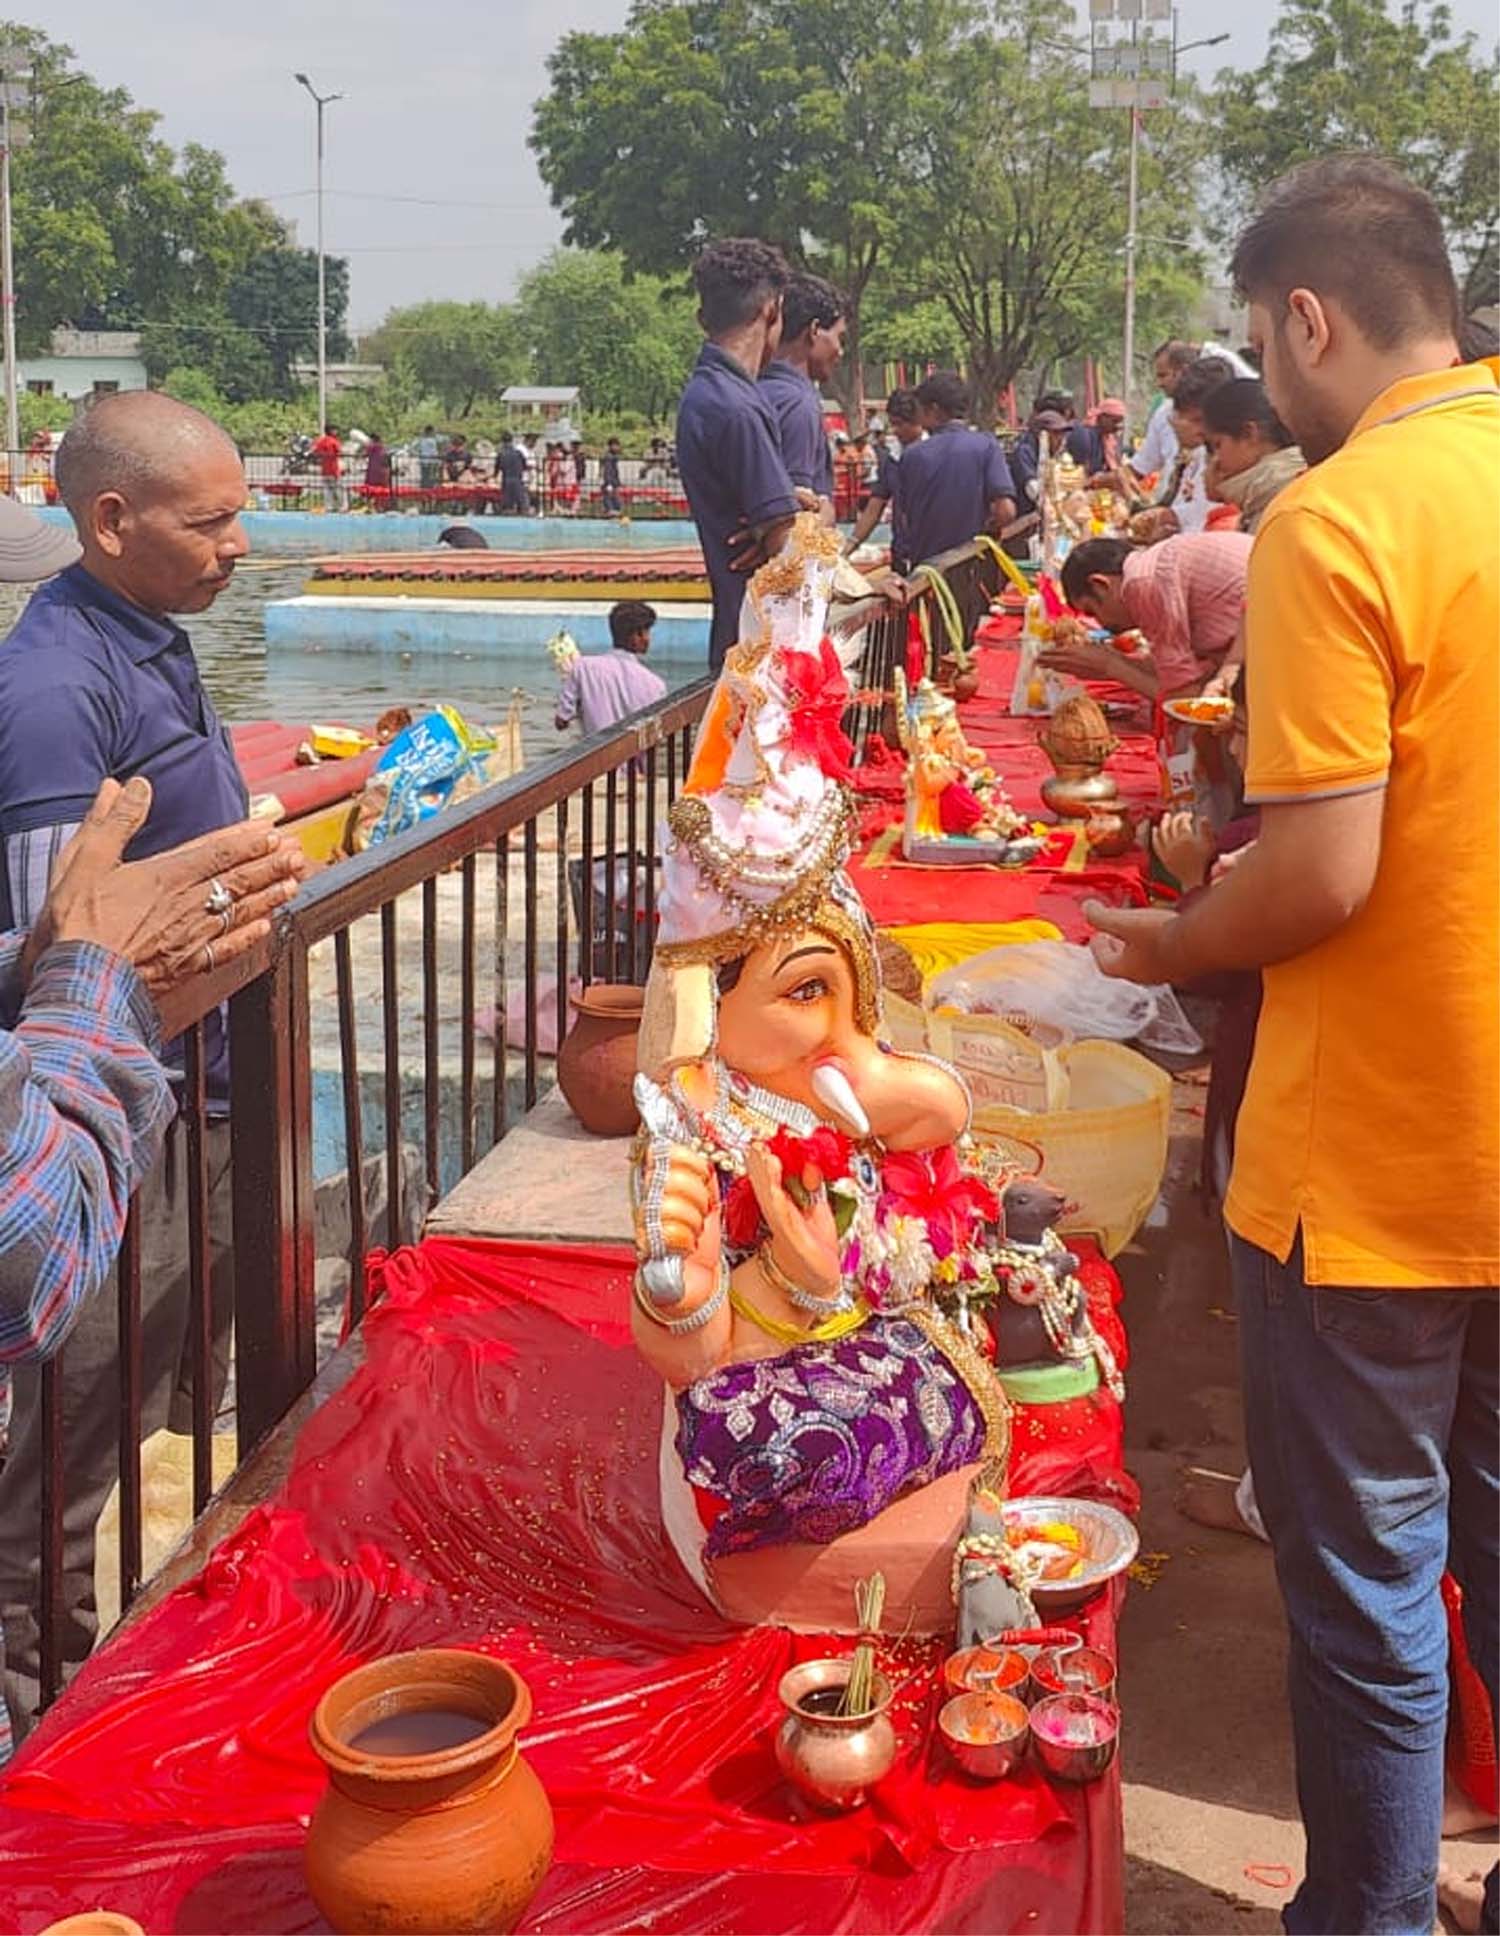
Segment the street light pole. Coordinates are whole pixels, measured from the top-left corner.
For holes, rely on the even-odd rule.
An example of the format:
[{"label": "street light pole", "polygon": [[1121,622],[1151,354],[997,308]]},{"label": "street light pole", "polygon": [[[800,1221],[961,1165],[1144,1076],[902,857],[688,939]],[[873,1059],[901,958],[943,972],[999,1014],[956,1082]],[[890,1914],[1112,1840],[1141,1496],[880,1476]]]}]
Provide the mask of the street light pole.
[{"label": "street light pole", "polygon": [[3,308],[4,389],[7,487],[13,490],[15,455],[19,448],[18,388],[17,383],[11,187],[11,139],[9,82],[0,79],[0,304]]},{"label": "street light pole", "polygon": [[322,434],[327,422],[326,299],[326,269],[324,235],[323,171],[324,157],[324,110],[327,105],[344,97],[340,94],[318,95],[307,74],[299,72],[294,77],[313,99],[316,112],[316,196],[318,344],[318,434]]},{"label": "street light pole", "polygon": [[20,444],[17,380],[11,172],[13,133],[11,116],[12,90],[25,79],[24,69],[14,64],[14,47],[0,48],[0,309],[3,313],[5,440],[7,489],[14,493],[16,478],[15,454]]},{"label": "street light pole", "polygon": [[1124,266],[1125,273],[1123,347],[1122,399],[1124,406],[1124,429],[1131,425],[1134,383],[1136,282],[1140,118],[1140,109],[1132,105],[1129,150],[1127,219]]}]

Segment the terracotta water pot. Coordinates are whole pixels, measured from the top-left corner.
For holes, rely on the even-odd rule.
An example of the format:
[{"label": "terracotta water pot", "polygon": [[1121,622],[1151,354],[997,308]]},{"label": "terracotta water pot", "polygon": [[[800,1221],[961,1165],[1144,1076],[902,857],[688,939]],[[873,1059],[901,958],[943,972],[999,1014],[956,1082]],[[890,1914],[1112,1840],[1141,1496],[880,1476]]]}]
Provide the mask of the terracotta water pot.
[{"label": "terracotta water pot", "polygon": [[633,1096],[638,1033],[642,1016],[643,990],[631,985],[595,984],[569,999],[575,1017],[557,1055],[557,1081],[576,1118],[592,1133],[607,1136],[632,1134],[639,1120]]},{"label": "terracotta water pot", "polygon": [[[553,1814],[541,1784],[519,1752],[516,1736],[531,1716],[530,1692],[515,1672],[498,1659],[457,1649],[427,1649],[379,1659],[344,1676],[321,1699],[311,1721],[312,1746],[329,1769],[330,1784],[310,1823],[305,1858],[310,1893],[334,1930],[350,1933],[505,1932],[516,1927],[552,1862]],[[423,1717],[483,1726],[478,1734],[432,1751],[390,1752],[353,1745],[373,1724],[421,1729]]]},{"label": "terracotta water pot", "polygon": [[979,691],[980,679],[978,669],[972,665],[956,671],[952,683],[952,694],[956,703],[965,703],[975,697]]}]

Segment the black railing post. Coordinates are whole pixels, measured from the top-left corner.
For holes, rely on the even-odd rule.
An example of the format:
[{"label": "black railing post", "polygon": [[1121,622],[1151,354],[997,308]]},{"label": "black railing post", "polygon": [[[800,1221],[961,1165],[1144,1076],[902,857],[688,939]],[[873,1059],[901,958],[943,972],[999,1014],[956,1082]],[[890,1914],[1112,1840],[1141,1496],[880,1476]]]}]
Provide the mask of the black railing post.
[{"label": "black railing post", "polygon": [[278,952],[269,970],[234,996],[230,1006],[231,1057],[234,1071],[232,1143],[237,1373],[237,1435],[240,1460],[277,1423],[315,1374],[315,1270],[311,1146],[311,1054],[306,945],[295,936]]}]

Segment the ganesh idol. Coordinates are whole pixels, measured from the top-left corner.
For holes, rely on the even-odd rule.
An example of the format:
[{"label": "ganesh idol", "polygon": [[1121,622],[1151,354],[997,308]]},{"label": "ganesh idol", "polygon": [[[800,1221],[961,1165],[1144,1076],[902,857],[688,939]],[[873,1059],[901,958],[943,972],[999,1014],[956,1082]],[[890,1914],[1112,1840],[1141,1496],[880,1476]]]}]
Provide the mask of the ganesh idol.
[{"label": "ganesh idol", "polygon": [[643,1126],[634,1150],[632,1191],[638,1258],[632,1319],[635,1343],[666,1386],[661,1471],[665,1526],[685,1566],[727,1617],[818,1630],[849,1626],[852,1583],[879,1569],[887,1577],[886,1626],[926,1633],[953,1629],[952,1565],[975,1483],[1004,1491],[1010,1412],[1002,1385],[957,1311],[966,1287],[993,1279],[984,1246],[997,1216],[996,1196],[960,1155],[971,1109],[963,1081],[936,1058],[897,1052],[883,1038],[875,931],[843,870],[849,839],[843,669],[824,631],[838,540],[809,517],[799,519],[787,547],[750,581],[740,633],[705,719],[685,786],[662,831],[659,937],[646,994],[637,1083]]}]

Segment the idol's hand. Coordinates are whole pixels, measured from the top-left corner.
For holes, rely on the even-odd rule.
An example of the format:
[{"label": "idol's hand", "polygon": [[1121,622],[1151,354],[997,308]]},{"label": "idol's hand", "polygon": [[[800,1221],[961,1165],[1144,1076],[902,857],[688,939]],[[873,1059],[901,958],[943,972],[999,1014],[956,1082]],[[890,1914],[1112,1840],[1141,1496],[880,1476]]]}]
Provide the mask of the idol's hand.
[{"label": "idol's hand", "polygon": [[765,1144],[753,1144],[746,1153],[746,1172],[770,1234],[769,1243],[772,1257],[779,1270],[797,1286],[820,1298],[833,1299],[842,1287],[837,1228],[821,1172],[813,1165],[803,1170],[800,1183],[810,1200],[805,1210],[798,1206],[784,1186],[782,1163]]},{"label": "idol's hand", "polygon": [[[697,1250],[703,1239],[710,1215],[717,1205],[717,1189],[711,1165],[702,1154],[688,1146],[674,1145],[647,1156],[643,1187],[648,1188],[659,1164],[664,1171],[660,1209],[661,1236],[668,1254],[688,1256]],[[648,1254],[641,1234],[637,1238],[638,1254],[644,1257]]]}]

